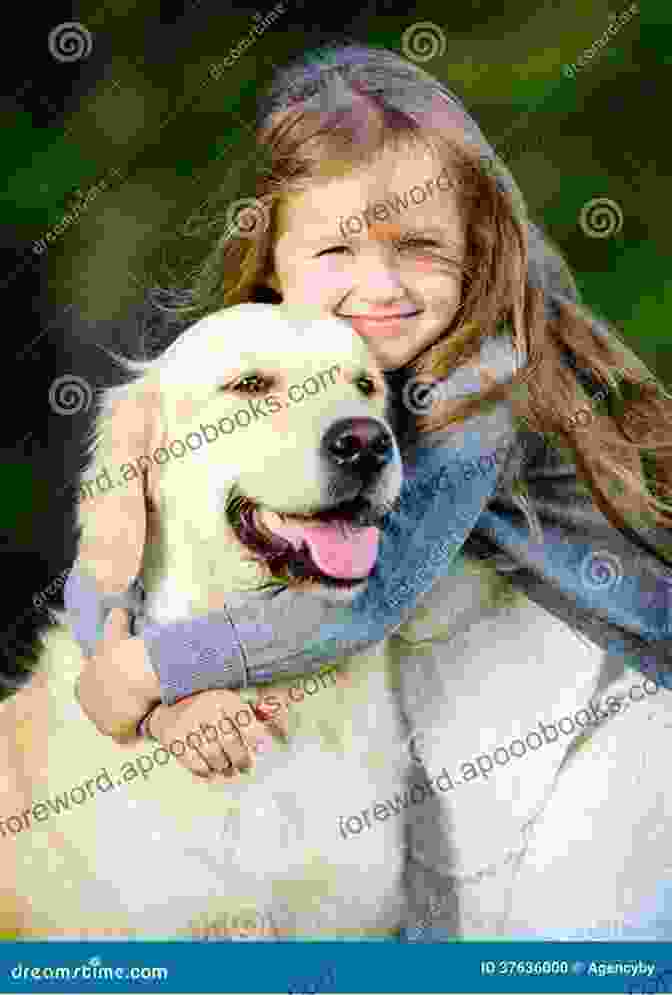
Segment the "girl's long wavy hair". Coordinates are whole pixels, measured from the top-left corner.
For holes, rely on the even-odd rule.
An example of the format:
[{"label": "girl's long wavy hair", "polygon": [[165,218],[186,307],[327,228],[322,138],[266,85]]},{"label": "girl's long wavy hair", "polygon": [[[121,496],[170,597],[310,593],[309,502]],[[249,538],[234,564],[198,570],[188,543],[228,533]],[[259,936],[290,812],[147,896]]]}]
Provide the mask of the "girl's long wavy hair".
[{"label": "girl's long wavy hair", "polygon": [[[581,305],[569,268],[538,226],[529,221],[521,192],[457,97],[421,68],[387,50],[351,43],[328,45],[297,60],[277,76],[259,103],[254,187],[248,189],[255,201],[238,215],[238,227],[231,235],[231,203],[213,197],[196,233],[209,243],[210,250],[192,273],[189,290],[161,291],[160,309],[188,323],[221,308],[252,300],[281,301],[265,283],[272,272],[279,205],[313,185],[373,163],[382,150],[430,149],[454,179],[467,237],[461,303],[454,320],[428,349],[411,364],[414,374],[440,378],[477,354],[485,337],[509,333],[520,367],[507,384],[495,384],[468,399],[434,405],[430,415],[417,422],[421,432],[464,420],[489,403],[509,398],[518,423],[555,439],[572,452],[578,473],[590,489],[597,506],[616,527],[672,527],[672,401],[656,378],[612,330]],[[591,417],[589,427],[578,413],[587,406],[577,369],[607,396],[607,415]]]}]

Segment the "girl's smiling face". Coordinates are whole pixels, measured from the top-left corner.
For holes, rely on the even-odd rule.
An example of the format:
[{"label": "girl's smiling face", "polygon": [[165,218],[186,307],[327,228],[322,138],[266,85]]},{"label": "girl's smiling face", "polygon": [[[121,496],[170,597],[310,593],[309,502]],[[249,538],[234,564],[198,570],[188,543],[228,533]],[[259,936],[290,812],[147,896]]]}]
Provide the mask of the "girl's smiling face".
[{"label": "girl's smiling face", "polygon": [[460,304],[466,233],[456,191],[456,182],[429,151],[422,147],[403,153],[386,148],[373,167],[322,182],[280,205],[274,256],[275,271],[268,284],[281,294],[285,305],[319,315],[342,316],[365,341],[384,370],[394,370],[406,364],[440,336],[454,319]]}]

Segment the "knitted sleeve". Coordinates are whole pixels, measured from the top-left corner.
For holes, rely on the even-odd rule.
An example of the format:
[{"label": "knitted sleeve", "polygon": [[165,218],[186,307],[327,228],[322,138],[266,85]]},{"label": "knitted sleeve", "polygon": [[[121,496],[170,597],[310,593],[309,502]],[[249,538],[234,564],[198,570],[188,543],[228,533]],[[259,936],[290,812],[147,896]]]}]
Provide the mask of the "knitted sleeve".
[{"label": "knitted sleeve", "polygon": [[335,603],[286,588],[274,595],[230,595],[225,612],[170,624],[148,624],[141,630],[151,662],[161,684],[164,702],[171,703],[195,691],[218,687],[238,687],[314,672],[330,660],[362,650],[379,642],[403,624],[437,579],[453,570],[462,546],[494,490],[499,472],[508,458],[511,439],[499,440],[498,448],[483,454],[481,431],[475,429],[460,453],[452,446],[430,444],[416,447],[406,468],[399,510],[388,514],[381,534],[379,558],[365,589],[350,605]]},{"label": "knitted sleeve", "polygon": [[[482,430],[475,427],[462,440],[461,449],[433,435],[408,455],[399,510],[388,513],[381,534],[379,558],[365,589],[349,606],[285,588],[276,592],[228,596],[226,610],[198,618],[166,624],[138,621],[137,628],[146,644],[150,661],[161,683],[163,701],[170,704],[196,691],[225,687],[236,688],[316,671],[328,661],[375,644],[401,626],[436,580],[451,571],[466,538],[495,489],[499,473],[508,456],[511,438],[501,434],[484,455]],[[81,610],[89,619],[89,628],[101,625],[110,602],[102,604],[93,587],[70,582],[71,611]]]}]

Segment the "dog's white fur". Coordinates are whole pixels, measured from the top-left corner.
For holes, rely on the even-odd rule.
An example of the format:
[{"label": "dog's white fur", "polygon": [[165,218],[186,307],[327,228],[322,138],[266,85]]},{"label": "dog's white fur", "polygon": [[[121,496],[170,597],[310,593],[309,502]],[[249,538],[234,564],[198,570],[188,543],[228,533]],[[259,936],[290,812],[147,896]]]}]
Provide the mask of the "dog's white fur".
[{"label": "dog's white fur", "polygon": [[[30,897],[29,935],[125,933],[139,937],[187,936],[227,929],[243,912],[284,935],[320,938],[392,934],[402,920],[403,820],[381,823],[356,845],[339,833],[339,818],[369,805],[373,797],[393,797],[403,778],[402,726],[385,648],[374,651],[336,664],[350,679],[320,678],[320,690],[291,707],[289,745],[276,741],[270,754],[257,756],[254,777],[233,784],[196,782],[173,761],[108,793],[95,791],[77,810],[54,816],[16,837],[16,846],[31,860],[19,869],[18,893]],[[294,404],[149,470],[149,489],[153,506],[142,569],[149,618],[163,623],[220,609],[228,592],[254,588],[269,577],[238,542],[225,517],[225,501],[234,484],[257,503],[277,512],[307,514],[327,504],[328,486],[318,452],[326,430],[343,418],[368,417],[384,423],[385,383],[364,345],[341,320],[288,320],[281,308],[248,304],[212,315],[190,328],[159,360],[145,366],[138,381],[109,394],[99,422],[90,479],[106,467],[119,479],[109,417],[120,399],[143,393],[158,398],[152,435],[159,444],[186,437],[248,405],[246,395],[221,388],[255,371],[274,380],[273,392],[286,402],[289,388],[338,365],[339,375],[323,379],[319,393],[293,394]],[[43,709],[47,726],[34,731],[47,742],[47,763],[32,785],[34,802],[62,793],[107,769],[115,781],[125,761],[155,746],[123,748],[100,735],[79,711],[72,689],[84,661],[67,630],[48,632],[40,667],[48,703]],[[383,491],[388,503],[398,495],[402,464],[396,446]],[[285,703],[294,681],[285,680],[269,688]],[[374,380],[376,392],[368,398],[357,384],[362,373]],[[316,589],[305,595],[344,598],[343,592]],[[80,516],[85,533],[93,514],[84,502]],[[54,880],[71,882],[71,887],[57,893]]]},{"label": "dog's white fur", "polygon": [[[102,794],[0,842],[0,862],[13,904],[2,926],[25,937],[126,935],[140,938],[190,936],[226,929],[241,912],[291,937],[392,936],[406,915],[403,815],[389,817],[356,836],[340,837],[340,821],[402,790],[410,766],[398,707],[426,734],[424,758],[432,775],[476,756],[586,705],[598,686],[605,695],[601,653],[495,576],[493,570],[465,561],[462,568],[436,585],[415,617],[377,650],[336,662],[350,682],[330,682],[291,710],[291,742],[257,758],[254,779],[231,784],[195,782],[173,762]],[[240,397],[217,392],[217,386],[253,368],[278,377],[277,394],[338,362],[344,375],[313,397],[150,472],[148,483],[153,506],[143,567],[150,617],[164,622],[219,608],[227,592],[259,583],[259,568],[246,561],[225,522],[222,503],[233,481],[268,507],[288,511],[310,510],[325,497],[315,452],[323,432],[335,419],[360,414],[383,418],[384,394],[364,399],[353,381],[361,370],[383,385],[362,343],[337,320],[295,331],[278,308],[246,305],[212,316],[190,329],[137,383],[107,398],[109,410],[121,395],[141,390],[154,397],[153,445],[178,438],[243,406]],[[645,866],[632,861],[625,879],[619,878],[631,835],[638,833],[641,854],[649,844],[638,829],[648,801],[657,827],[672,793],[658,794],[666,762],[662,737],[670,700],[664,691],[593,733],[593,753],[577,752],[553,788],[569,737],[498,769],[491,775],[409,811],[415,823],[410,850],[416,862],[454,881],[458,908],[444,923],[458,935],[475,938],[591,924],[625,917],[630,893],[646,898],[663,866],[664,833]],[[116,781],[123,763],[154,747],[121,747],[97,733],[74,701],[73,686],[83,660],[64,628],[49,633],[38,673],[28,687],[2,706],[6,769],[5,817],[96,777],[104,767]],[[552,797],[520,872],[520,888],[511,892],[515,855],[531,821]],[[103,414],[93,472],[113,463],[114,453]],[[581,887],[577,878],[595,865],[610,896]],[[610,820],[624,829],[612,847],[604,846]],[[410,886],[422,904],[422,872]],[[645,783],[633,810],[628,792]],[[288,681],[272,689],[286,701]],[[611,775],[611,792],[604,797],[603,783]],[[644,782],[642,763],[655,774]],[[628,777],[617,783],[629,757]]]}]

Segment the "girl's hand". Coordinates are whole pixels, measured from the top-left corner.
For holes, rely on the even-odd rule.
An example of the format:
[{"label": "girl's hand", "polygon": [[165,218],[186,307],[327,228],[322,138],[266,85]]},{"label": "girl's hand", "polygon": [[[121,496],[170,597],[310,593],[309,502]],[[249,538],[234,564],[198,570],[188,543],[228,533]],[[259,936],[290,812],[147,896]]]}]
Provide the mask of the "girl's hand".
[{"label": "girl's hand", "polygon": [[108,617],[103,636],[95,656],[88,659],[80,675],[75,691],[80,707],[100,732],[124,744],[137,737],[137,724],[150,708],[161,701],[160,684],[152,668],[142,638],[130,636],[129,619],[125,609],[115,607]]},{"label": "girl's hand", "polygon": [[288,731],[285,722],[277,717],[266,719],[263,725],[249,704],[236,692],[225,689],[214,689],[189,696],[172,705],[161,704],[153,711],[146,724],[148,730],[186,769],[199,778],[206,779],[219,775],[230,780],[239,778],[239,771],[251,772],[254,767],[254,754],[272,748],[273,740],[266,729],[272,726],[283,735]]}]

